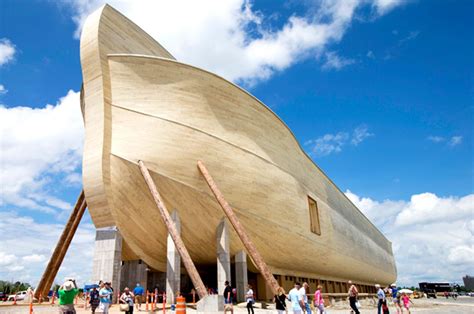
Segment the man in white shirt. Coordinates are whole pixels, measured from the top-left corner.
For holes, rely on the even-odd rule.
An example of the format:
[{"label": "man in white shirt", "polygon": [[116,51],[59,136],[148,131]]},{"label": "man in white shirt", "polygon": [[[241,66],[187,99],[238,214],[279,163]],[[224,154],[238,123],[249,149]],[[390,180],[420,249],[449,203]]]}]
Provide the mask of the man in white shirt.
[{"label": "man in white shirt", "polygon": [[382,306],[385,302],[385,293],[379,284],[376,284],[375,286],[377,290],[378,304],[377,309],[378,307],[378,314],[381,314],[382,310]]},{"label": "man in white shirt", "polygon": [[292,309],[294,314],[302,314],[304,306],[304,303],[303,298],[299,290],[300,290],[301,286],[299,282],[295,282],[294,288],[290,291],[288,297],[292,305]]},{"label": "man in white shirt", "polygon": [[302,287],[299,290],[303,300],[303,308],[306,312],[308,314],[312,314],[312,313],[309,302],[308,303],[308,298],[307,294],[309,291],[308,292],[308,287],[309,287],[307,282],[304,282]]}]

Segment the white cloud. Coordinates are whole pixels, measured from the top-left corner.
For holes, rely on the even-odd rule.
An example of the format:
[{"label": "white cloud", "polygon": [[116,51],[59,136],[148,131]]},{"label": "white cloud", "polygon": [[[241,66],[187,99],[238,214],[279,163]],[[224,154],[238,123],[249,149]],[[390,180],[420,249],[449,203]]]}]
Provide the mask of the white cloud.
[{"label": "white cloud", "polygon": [[356,146],[367,138],[372,136],[375,134],[368,132],[368,127],[365,125],[361,125],[354,129],[352,137],[351,142],[352,145]]},{"label": "white cloud", "polygon": [[[64,227],[64,223],[42,223],[29,216],[23,216],[8,210],[3,210],[0,222],[0,264],[0,278],[20,280],[26,280],[35,286],[41,276]],[[67,277],[71,276],[75,277],[80,285],[90,281],[92,266],[92,257],[94,248],[95,228],[90,222],[87,210],[84,217],[78,228],[56,278],[56,282],[60,283]]]},{"label": "white cloud", "polygon": [[368,57],[366,58],[375,59],[375,55],[372,50],[369,50],[366,55]]},{"label": "white cloud", "polygon": [[46,259],[45,255],[33,254],[31,255],[27,255],[22,257],[22,260],[29,263],[35,263],[45,261]]},{"label": "white cloud", "polygon": [[474,234],[474,193],[461,197],[440,197],[432,193],[424,193],[412,195],[409,201],[401,200],[387,200],[379,201],[357,195],[349,191],[345,192],[348,197],[392,242],[399,275],[398,282],[404,285],[415,285],[422,281],[437,281],[460,282],[463,275],[474,272],[473,238]]},{"label": "white cloud", "polygon": [[82,153],[83,133],[83,123],[79,103],[79,92],[70,91],[55,105],[48,105],[42,108],[18,107],[8,108],[0,105],[0,144],[1,148],[0,163],[0,205],[11,204],[19,207],[53,213],[55,208],[66,209],[72,207],[67,203],[50,195],[45,189],[57,176],[72,174],[80,166]]},{"label": "white cloud", "polygon": [[373,6],[376,10],[379,15],[382,15],[387,13],[396,7],[407,1],[405,0],[376,0],[373,2]]},{"label": "white cloud", "polygon": [[449,144],[450,146],[454,146],[458,145],[462,143],[463,137],[461,136],[454,136],[450,138]]},{"label": "white cloud", "polygon": [[4,85],[0,84],[0,95],[6,94],[8,91],[5,87]]},{"label": "white cloud", "polygon": [[452,138],[447,138],[440,136],[428,136],[427,139],[432,142],[437,143],[441,143],[446,142],[448,146],[454,147],[462,143],[463,137],[464,136],[457,135],[455,136],[450,137]]},{"label": "white cloud", "polygon": [[352,133],[346,132],[339,132],[335,134],[326,134],[313,140],[306,141],[304,145],[310,146],[310,153],[316,156],[324,156],[328,155],[332,153],[337,153],[342,151],[343,147],[349,144],[356,146],[369,137],[373,136],[373,133],[368,132],[368,127],[365,125],[360,125],[353,130]]},{"label": "white cloud", "polygon": [[0,39],[0,66],[1,66],[10,62],[14,59],[14,57],[16,50],[15,45],[11,43],[11,41],[5,38],[1,38],[3,39]]},{"label": "white cloud", "polygon": [[16,256],[13,254],[8,254],[4,253],[6,252],[0,251],[0,266],[5,266],[10,264],[16,260]]},{"label": "white cloud", "polygon": [[333,70],[338,70],[342,69],[342,68],[352,64],[355,63],[355,60],[342,57],[338,56],[335,52],[327,52],[325,55],[325,61],[322,66],[323,71],[324,70],[330,70],[335,69]]},{"label": "white cloud", "polygon": [[[329,44],[339,42],[352,22],[356,11],[364,7],[371,6],[381,15],[398,5],[400,1],[332,0],[317,1],[318,7],[309,11],[316,12],[310,16],[291,15],[278,30],[273,28],[267,23],[272,19],[253,9],[250,1],[244,0],[216,1],[211,0],[195,1],[187,1],[183,0],[171,1],[141,0],[138,5],[136,1],[110,0],[110,4],[134,21],[169,50],[178,60],[198,66],[217,73],[230,80],[250,82],[269,78],[274,73],[285,69],[307,57],[324,54]],[[67,2],[72,8],[75,20],[80,30],[87,15],[106,2],[101,0],[71,0]],[[338,65],[346,65],[350,60],[341,59]]]},{"label": "white cloud", "polygon": [[445,138],[440,136],[428,136],[427,140],[428,138],[428,140],[433,142],[435,143],[439,143],[445,141]]}]

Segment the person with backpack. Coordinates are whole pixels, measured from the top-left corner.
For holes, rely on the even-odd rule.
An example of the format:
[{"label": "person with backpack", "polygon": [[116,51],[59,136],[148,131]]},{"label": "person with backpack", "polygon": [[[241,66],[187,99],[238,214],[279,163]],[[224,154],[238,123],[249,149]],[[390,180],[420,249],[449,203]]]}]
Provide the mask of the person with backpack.
[{"label": "person with backpack", "polygon": [[230,285],[229,281],[225,281],[225,288],[223,293],[224,297],[224,313],[226,313],[228,311],[232,312],[230,313],[232,314],[234,313],[233,308],[233,297],[232,288]]}]

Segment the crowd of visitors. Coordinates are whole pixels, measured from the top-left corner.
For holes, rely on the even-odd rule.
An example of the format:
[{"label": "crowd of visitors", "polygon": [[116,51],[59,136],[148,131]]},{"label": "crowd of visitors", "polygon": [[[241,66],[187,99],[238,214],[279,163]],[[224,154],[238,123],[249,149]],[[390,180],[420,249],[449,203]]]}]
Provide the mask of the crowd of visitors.
[{"label": "crowd of visitors", "polygon": [[[326,313],[325,308],[325,302],[323,296],[323,287],[318,285],[311,301],[309,286],[307,282],[300,283],[296,281],[293,288],[287,295],[283,288],[279,287],[277,294],[274,296],[273,301],[278,314],[287,314],[291,308],[293,314],[312,314],[312,312],[322,314]],[[377,300],[377,308],[378,314],[385,314],[389,313],[388,306],[388,299],[391,299],[396,310],[397,314],[401,314],[405,311],[410,314],[410,306],[412,303],[409,296],[401,290],[394,284],[383,289],[379,284],[375,285]],[[91,312],[109,313],[109,308],[112,302],[112,297],[114,293],[110,282],[104,282],[100,281],[97,287],[93,286],[88,295]],[[58,289],[59,303],[59,310],[61,314],[75,314],[74,301],[79,292],[75,280],[69,279]],[[118,299],[121,311],[127,314],[133,314],[135,308],[140,311],[142,300],[145,295],[145,289],[138,283],[132,292],[127,286]],[[234,313],[233,305],[236,300],[236,289],[232,287],[227,280],[223,294],[224,298],[224,313]],[[348,283],[349,287],[347,295],[352,313],[359,314],[361,306],[359,300],[359,292],[356,286],[350,280]],[[254,314],[255,295],[251,285],[248,285],[245,295],[245,301],[248,314]]]}]

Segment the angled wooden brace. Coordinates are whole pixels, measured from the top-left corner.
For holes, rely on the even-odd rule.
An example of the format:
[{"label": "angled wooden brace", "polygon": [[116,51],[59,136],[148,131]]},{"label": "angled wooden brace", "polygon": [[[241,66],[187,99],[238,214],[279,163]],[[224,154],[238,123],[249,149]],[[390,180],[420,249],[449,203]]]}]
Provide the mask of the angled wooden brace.
[{"label": "angled wooden brace", "polygon": [[143,176],[148,186],[162,218],[175,245],[181,257],[183,263],[200,298],[201,299],[208,295],[202,280],[179,234],[173,221],[170,216],[168,211],[157,189],[149,172],[144,163],[140,160],[138,163]]},{"label": "angled wooden brace", "polygon": [[40,298],[47,296],[50,289],[61,265],[77,229],[87,206],[85,199],[84,193],[82,190],[64,229],[61,235],[50,259],[34,293],[34,297],[40,301]]},{"label": "angled wooden brace", "polygon": [[238,219],[230,205],[227,202],[202,161],[198,161],[198,167],[200,171],[224,212],[228,218],[245,247],[248,253],[254,262],[256,266],[275,295],[278,294],[279,285],[265,262],[248,235],[243,226]]}]

